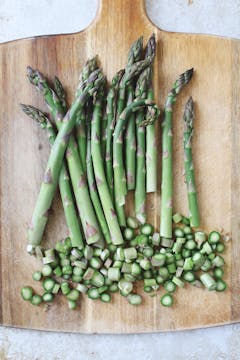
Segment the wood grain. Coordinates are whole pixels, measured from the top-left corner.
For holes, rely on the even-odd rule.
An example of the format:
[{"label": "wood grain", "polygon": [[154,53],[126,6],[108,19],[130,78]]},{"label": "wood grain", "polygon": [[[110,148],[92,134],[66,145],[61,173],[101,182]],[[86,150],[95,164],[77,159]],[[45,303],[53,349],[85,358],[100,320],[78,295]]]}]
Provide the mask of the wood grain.
[{"label": "wood grain", "polygon": [[[202,327],[239,321],[240,317],[240,266],[239,257],[240,203],[240,128],[238,115],[240,111],[239,41],[209,36],[169,33],[156,28],[147,17],[143,0],[101,0],[97,17],[88,29],[76,34],[38,37],[8,43],[0,45],[0,97],[1,103],[0,132],[0,187],[1,191],[0,212],[0,236],[1,262],[0,285],[1,289],[0,320],[3,325],[37,329],[92,333],[121,333],[148,332]],[[131,307],[121,296],[116,296],[111,304],[88,301],[85,297],[81,299],[80,310],[68,312],[65,299],[61,298],[46,311],[41,307],[34,307],[20,300],[19,291],[23,284],[32,284],[31,273],[41,266],[36,259],[26,254],[26,229],[32,213],[49,152],[49,146],[43,132],[20,112],[19,103],[28,103],[45,108],[41,98],[26,80],[26,65],[37,68],[50,78],[57,74],[63,82],[71,100],[78,78],[79,71],[86,59],[98,53],[103,70],[110,79],[116,71],[125,65],[129,45],[142,34],[146,40],[153,31],[156,35],[158,48],[154,69],[154,84],[157,100],[162,107],[168,90],[178,75],[189,67],[195,67],[195,74],[191,83],[178,98],[174,115],[174,208],[186,214],[187,208],[186,193],[183,179],[182,118],[183,107],[189,95],[193,96],[197,106],[194,145],[194,157],[202,223],[203,229],[221,228],[232,233],[233,241],[227,244],[226,261],[226,278],[229,288],[224,294],[204,291],[187,286],[176,294],[174,307],[170,309],[161,308],[159,296],[152,298],[145,295],[142,307]],[[57,193],[46,233],[45,242],[51,244],[67,235],[60,200]],[[160,198],[159,193],[148,196],[148,219],[158,227],[159,202]],[[159,166],[161,154],[159,149]],[[36,290],[41,290],[36,284]]]}]

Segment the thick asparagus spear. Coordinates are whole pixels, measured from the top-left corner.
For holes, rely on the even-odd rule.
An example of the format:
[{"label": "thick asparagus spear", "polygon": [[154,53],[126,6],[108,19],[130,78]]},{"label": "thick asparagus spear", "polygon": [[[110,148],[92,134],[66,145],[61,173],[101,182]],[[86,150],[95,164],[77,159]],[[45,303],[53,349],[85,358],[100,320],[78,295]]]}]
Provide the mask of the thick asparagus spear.
[{"label": "thick asparagus spear", "polygon": [[191,78],[193,73],[193,69],[190,69],[180,75],[176,82],[174,84],[172,90],[168,94],[165,106],[164,115],[164,119],[162,125],[162,172],[161,197],[160,236],[168,238],[172,238],[172,204],[173,184],[172,161],[172,121],[173,105],[175,102],[177,96],[183,87],[189,82]]},{"label": "thick asparagus spear", "polygon": [[124,70],[120,70],[113,78],[107,97],[107,104],[106,108],[107,118],[106,150],[106,154],[105,158],[106,162],[106,177],[111,196],[113,202],[113,154],[112,150],[113,132],[115,127],[116,121],[116,110],[118,94],[119,84],[124,73]]},{"label": "thick asparagus spear", "polygon": [[[104,78],[100,70],[94,71],[83,85],[84,87],[84,91],[81,86],[77,95],[73,103],[64,118],[62,114],[59,110],[59,106],[60,102],[54,91],[46,87],[45,88],[46,82],[38,72],[34,72],[31,68],[28,68],[28,73],[30,81],[37,86],[40,91],[44,94],[44,98],[48,105],[59,129],[59,131],[51,151],[44,177],[44,178],[33,214],[32,221],[28,233],[29,242],[31,246],[28,248],[31,252],[31,247],[33,248],[40,245],[44,231],[48,218],[48,212],[51,206],[53,198],[55,192],[64,155],[66,149],[68,144],[70,135],[72,130],[75,125],[78,112],[82,110],[89,97],[94,94]],[[83,226],[86,238],[91,238],[95,236],[97,232],[97,228],[86,222]],[[80,183],[81,177],[74,181],[76,185],[74,191],[83,187],[77,185]],[[81,198],[75,195],[80,211]]]},{"label": "thick asparagus spear", "polygon": [[[145,127],[137,126],[143,121],[145,114],[145,110],[142,109],[136,113],[137,137],[137,156],[136,177],[135,200],[135,216],[141,223],[145,223],[146,217],[145,209],[146,193],[146,169],[145,152],[146,148],[145,133]],[[151,67],[147,67],[141,74],[138,79],[136,86],[135,95],[136,99],[146,99],[147,97],[149,86],[151,82],[152,75],[152,71]],[[153,126],[152,124],[148,126]]]},{"label": "thick asparagus spear", "polygon": [[[83,248],[83,239],[76,210],[75,208],[74,199],[71,188],[70,181],[65,161],[64,160],[60,171],[59,182],[59,187],[63,205],[66,222],[68,228],[71,241],[73,247]],[[21,104],[21,107],[24,113],[34,120],[39,124],[41,128],[46,130],[51,145],[52,147],[56,138],[56,134],[51,123],[47,117],[43,113],[33,106]]]},{"label": "thick asparagus spear", "polygon": [[[133,112],[130,116],[126,130],[125,145],[125,153],[127,182],[127,186],[128,190],[134,190],[135,186],[136,176],[135,172],[136,170],[136,134],[135,119],[135,115]],[[130,67],[136,62],[141,60],[143,48],[143,37],[141,37],[133,43],[129,51],[127,64],[126,67],[126,73]],[[126,102],[128,106],[134,99],[134,85],[131,81],[127,87]]]},{"label": "thick asparagus spear", "polygon": [[190,97],[186,104],[184,114],[184,157],[185,173],[188,195],[189,215],[190,223],[191,227],[199,227],[200,223],[200,219],[198,205],[196,188],[195,181],[194,169],[192,157],[192,139],[193,133],[194,111],[194,105],[192,97]]},{"label": "thick asparagus spear", "polygon": [[101,150],[100,136],[101,126],[100,122],[102,114],[102,96],[101,92],[97,94],[94,106],[91,130],[91,147],[92,159],[96,182],[97,187],[102,206],[111,236],[111,240],[114,245],[118,245],[123,244],[123,239],[122,235],[112,201],[109,189],[107,183],[104,169],[104,165]]},{"label": "thick asparagus spear", "polygon": [[111,244],[111,237],[106,220],[104,214],[101,202],[99,198],[99,196],[95,179],[93,166],[91,152],[91,123],[87,123],[87,176],[88,184],[90,191],[90,195],[100,226],[105,239],[107,244]]},{"label": "thick asparagus spear", "polygon": [[132,112],[138,111],[147,106],[147,112],[146,119],[139,124],[140,127],[144,122],[144,125],[148,125],[148,123],[152,123],[156,119],[159,114],[159,110],[154,104],[153,102],[145,99],[146,100],[137,100],[133,102],[128,106],[125,109],[120,116],[115,128],[113,142],[113,157],[114,161],[113,165],[114,171],[114,189],[115,203],[121,207],[123,202],[122,195],[122,191],[120,191],[122,184],[121,174],[122,174],[121,168],[123,167],[123,159],[122,140],[123,132],[127,124],[128,119]]},{"label": "thick asparagus spear", "polygon": [[[148,193],[157,191],[157,154],[156,133],[156,129],[157,121],[153,124],[148,126],[146,130],[146,190]],[[155,36],[153,33],[148,42],[146,48],[145,58],[151,57],[154,58],[156,50],[156,43]],[[152,79],[150,80],[147,96],[148,100],[153,100],[154,96],[153,91]]]}]

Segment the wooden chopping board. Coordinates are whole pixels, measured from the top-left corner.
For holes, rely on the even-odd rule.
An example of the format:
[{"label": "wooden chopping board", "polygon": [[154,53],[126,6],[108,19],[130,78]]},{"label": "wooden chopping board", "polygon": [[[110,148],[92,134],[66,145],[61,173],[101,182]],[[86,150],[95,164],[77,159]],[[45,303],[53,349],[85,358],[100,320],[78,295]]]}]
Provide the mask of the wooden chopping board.
[{"label": "wooden chopping board", "polygon": [[[240,47],[240,41],[210,36],[169,33],[156,28],[147,17],[143,0],[100,0],[98,13],[93,23],[85,30],[77,34],[38,37],[0,44],[1,71],[0,76],[0,186],[1,190],[0,207],[0,236],[1,262],[0,283],[1,289],[0,324],[25,328],[88,333],[124,333],[149,332],[203,327],[240,321],[240,262],[239,258],[240,210]],[[182,120],[183,107],[190,93],[196,101],[196,115],[194,149],[197,184],[203,229],[208,230],[224,226],[224,230],[232,233],[232,242],[228,243],[225,258],[227,263],[225,278],[229,286],[225,293],[210,292],[188,286],[176,292],[174,308],[163,308],[160,304],[159,297],[144,296],[144,304],[139,307],[130,306],[123,297],[116,296],[110,305],[82,298],[79,310],[69,312],[65,299],[60,296],[47,312],[43,306],[35,307],[21,300],[19,293],[22,285],[30,284],[40,291],[31,278],[31,273],[40,267],[38,261],[26,253],[26,229],[33,210],[49,152],[49,146],[44,132],[21,113],[18,103],[28,103],[44,109],[41,97],[26,79],[26,68],[28,64],[52,78],[56,73],[62,81],[71,99],[77,84],[80,69],[87,59],[98,53],[103,70],[110,80],[114,73],[125,65],[127,52],[131,43],[141,35],[147,40],[153,31],[157,36],[157,53],[154,70],[154,83],[157,102],[162,106],[167,93],[177,76],[187,68],[195,67],[194,78],[178,98],[174,114],[174,209],[187,214],[187,201],[183,177]],[[53,207],[52,215],[46,231],[46,243],[52,244],[67,235],[59,195],[57,195]],[[148,196],[148,220],[158,226],[159,192]],[[159,161],[162,155],[159,146]]]}]

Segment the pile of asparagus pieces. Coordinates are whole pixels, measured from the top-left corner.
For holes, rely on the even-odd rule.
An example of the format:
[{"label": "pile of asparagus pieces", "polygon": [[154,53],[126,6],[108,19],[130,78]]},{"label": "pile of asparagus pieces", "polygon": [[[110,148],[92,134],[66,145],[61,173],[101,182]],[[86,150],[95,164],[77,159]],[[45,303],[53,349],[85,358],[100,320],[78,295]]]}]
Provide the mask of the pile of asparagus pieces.
[{"label": "pile of asparagus pieces", "polygon": [[[82,69],[74,100],[70,107],[67,106],[65,92],[59,79],[55,77],[52,87],[40,72],[28,67],[28,79],[42,95],[49,109],[50,117],[31,105],[21,105],[23,111],[40,125],[46,132],[51,146],[51,150],[43,180],[28,231],[28,252],[42,258],[44,266],[41,272],[35,272],[33,278],[38,281],[44,276],[43,288],[47,292],[42,296],[34,294],[30,287],[23,287],[22,297],[36,305],[43,301],[51,301],[60,288],[68,298],[70,308],[74,309],[80,292],[86,292],[91,299],[101,298],[105,302],[111,301],[109,293],[119,290],[122,295],[127,297],[130,304],[138,304],[142,301],[140,295],[133,293],[133,283],[144,278],[144,291],[149,292],[156,291],[162,283],[168,292],[160,300],[164,306],[172,306],[172,293],[177,286],[183,287],[185,280],[198,286],[202,283],[210,290],[222,290],[226,287],[221,278],[223,274],[220,270],[224,263],[223,258],[215,253],[224,251],[221,235],[214,230],[207,238],[204,232],[196,230],[200,225],[191,149],[194,113],[192,97],[187,103],[184,114],[184,159],[189,208],[189,219],[177,213],[173,217],[172,206],[173,180],[172,169],[172,120],[173,106],[180,91],[191,80],[193,69],[187,70],[177,79],[167,97],[162,124],[162,176],[160,222],[160,233],[154,233],[153,227],[146,223],[146,193],[157,191],[157,172],[156,122],[159,118],[160,111],[154,102],[153,83],[153,64],[156,48],[154,33],[148,41],[144,50],[142,37],[132,44],[128,55],[126,67],[114,76],[109,87],[105,77],[97,64],[97,58],[90,59]],[[56,245],[55,249],[42,250],[41,244],[52,203],[57,187],[60,191],[69,237]],[[125,209],[127,191],[134,191],[135,218],[127,216]],[[205,272],[200,277],[200,283],[193,272],[200,269]],[[219,271],[215,277],[207,272],[216,267]],[[77,283],[77,288],[71,289],[70,285]]]}]

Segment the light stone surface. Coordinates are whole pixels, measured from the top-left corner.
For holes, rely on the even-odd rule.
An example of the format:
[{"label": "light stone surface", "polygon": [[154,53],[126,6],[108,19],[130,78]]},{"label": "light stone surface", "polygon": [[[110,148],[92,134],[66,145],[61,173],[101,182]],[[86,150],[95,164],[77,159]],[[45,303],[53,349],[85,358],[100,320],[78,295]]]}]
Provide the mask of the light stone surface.
[{"label": "light stone surface", "polygon": [[[182,332],[134,335],[88,335],[41,332],[0,327],[0,360],[99,360],[103,359],[130,360],[203,360],[240,360],[240,324]],[[0,0],[0,42],[37,35],[75,32],[83,29],[92,21],[97,10],[98,0]],[[147,11],[150,18],[156,25],[167,31],[202,33],[240,38],[240,0],[221,1],[217,0],[146,0]]]}]

